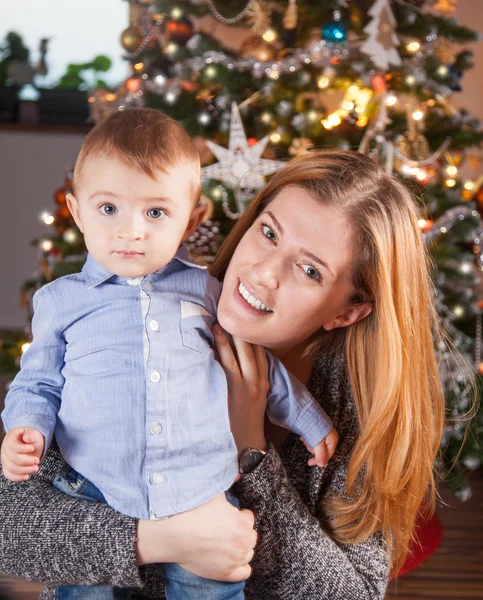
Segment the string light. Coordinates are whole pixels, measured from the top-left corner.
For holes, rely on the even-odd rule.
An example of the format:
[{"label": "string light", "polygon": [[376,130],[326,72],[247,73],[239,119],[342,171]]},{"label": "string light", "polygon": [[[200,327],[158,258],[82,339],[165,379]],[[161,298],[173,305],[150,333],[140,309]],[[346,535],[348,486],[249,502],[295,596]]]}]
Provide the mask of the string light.
[{"label": "string light", "polygon": [[453,165],[449,165],[446,169],[447,174],[451,176],[455,176],[458,172],[458,171],[457,167]]},{"label": "string light", "polygon": [[274,30],[270,29],[266,31],[265,32],[262,36],[262,37],[266,42],[270,43],[276,40],[277,36],[276,32]]},{"label": "string light", "polygon": [[53,247],[53,242],[50,240],[42,240],[40,244],[40,248],[45,252],[49,252]]},{"label": "string light", "polygon": [[154,80],[157,85],[162,86],[166,83],[166,78],[164,75],[160,74],[159,74],[155,76]]},{"label": "string light", "polygon": [[416,81],[416,78],[413,76],[415,75],[409,74],[405,79],[406,84],[410,86],[414,85]]},{"label": "string light", "polygon": [[202,112],[198,117],[198,122],[203,125],[207,125],[210,121],[211,119],[209,114],[205,112]]},{"label": "string light", "polygon": [[397,96],[394,94],[390,94],[386,97],[386,101],[385,101],[387,106],[394,106],[397,102]]},{"label": "string light", "polygon": [[445,65],[440,65],[437,70],[437,74],[442,77],[444,77],[448,75],[449,70],[447,66]]},{"label": "string light", "polygon": [[411,53],[415,53],[416,52],[420,49],[421,45],[418,41],[412,41],[406,45],[406,50]]},{"label": "string light", "polygon": [[28,342],[21,344],[21,349],[22,353],[25,353],[27,351],[31,344]]},{"label": "string light", "polygon": [[183,14],[182,10],[178,7],[174,7],[171,12],[171,17],[176,20],[180,19]]},{"label": "string light", "polygon": [[312,123],[313,123],[317,120],[319,116],[318,112],[314,110],[310,110],[307,114],[307,120]]},{"label": "string light", "polygon": [[175,54],[178,48],[177,44],[173,43],[175,42],[171,42],[166,46],[165,51],[166,53],[171,56]]},{"label": "string light", "polygon": [[452,178],[449,178],[444,181],[444,183],[445,185],[450,188],[455,186],[456,184],[456,180]]},{"label": "string light", "polygon": [[320,77],[317,84],[320,89],[324,89],[328,87],[330,83],[330,78],[324,75]]},{"label": "string light", "polygon": [[454,315],[458,318],[463,316],[465,312],[463,307],[458,305],[459,306],[454,307],[453,311]]},{"label": "string light", "polygon": [[205,75],[209,78],[213,78],[217,73],[217,71],[215,67],[213,66],[209,66],[205,71]]},{"label": "string light", "polygon": [[46,211],[44,211],[40,216],[41,220],[47,225],[50,225],[54,223],[54,216]]},{"label": "string light", "polygon": [[260,116],[260,120],[265,124],[269,124],[271,122],[272,116],[269,112],[265,112]]},{"label": "string light", "polygon": [[268,74],[271,79],[275,80],[279,78],[280,74],[280,73],[277,69],[273,68],[269,70]]},{"label": "string light", "polygon": [[469,191],[473,190],[474,188],[474,182],[470,181],[466,181],[464,184],[464,188]]},{"label": "string light", "polygon": [[277,132],[275,132],[270,135],[270,140],[272,143],[276,143],[280,142],[281,138],[281,135]]},{"label": "string light", "polygon": [[472,266],[470,262],[463,262],[460,269],[462,273],[467,274],[468,274],[471,272],[472,268]]},{"label": "string light", "polygon": [[165,101],[169,104],[173,104],[176,102],[177,96],[173,91],[168,91],[165,95],[164,97]]},{"label": "string light", "polygon": [[412,117],[414,120],[418,121],[422,119],[423,117],[424,116],[422,111],[421,110],[417,110],[413,112]]},{"label": "string light", "polygon": [[70,244],[72,244],[76,242],[78,238],[76,231],[72,229],[69,229],[64,232],[63,237],[64,241],[65,241]]}]

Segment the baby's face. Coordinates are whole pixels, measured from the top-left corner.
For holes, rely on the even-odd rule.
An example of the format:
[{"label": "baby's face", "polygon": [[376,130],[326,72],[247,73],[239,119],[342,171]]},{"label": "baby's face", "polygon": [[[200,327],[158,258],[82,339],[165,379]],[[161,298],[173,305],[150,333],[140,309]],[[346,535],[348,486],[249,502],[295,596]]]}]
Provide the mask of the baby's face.
[{"label": "baby's face", "polygon": [[145,276],[165,266],[175,255],[181,242],[188,237],[200,211],[195,205],[191,173],[185,165],[170,168],[167,172],[156,171],[154,180],[141,170],[129,166],[113,155],[89,158],[82,167],[76,197],[68,195],[68,204],[78,226],[83,233],[88,251],[98,263],[112,273],[125,277]]}]

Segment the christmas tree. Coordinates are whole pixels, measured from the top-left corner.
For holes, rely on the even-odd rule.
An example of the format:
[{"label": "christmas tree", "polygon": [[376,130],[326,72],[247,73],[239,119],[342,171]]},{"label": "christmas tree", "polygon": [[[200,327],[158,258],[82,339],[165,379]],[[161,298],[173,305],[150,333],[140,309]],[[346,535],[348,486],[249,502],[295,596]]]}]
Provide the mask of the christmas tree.
[{"label": "christmas tree", "polygon": [[[483,427],[482,411],[470,422],[457,419],[469,411],[472,401],[471,380],[483,369],[480,355],[482,298],[478,296],[477,286],[483,263],[483,233],[479,214],[483,207],[483,182],[478,177],[481,167],[477,151],[483,139],[479,121],[452,105],[451,95],[460,89],[462,73],[471,66],[471,52],[465,49],[456,52],[455,45],[478,39],[476,33],[457,24],[453,14],[457,0],[235,0],[225,3],[208,0],[129,0],[129,24],[120,36],[132,72],[117,90],[94,90],[89,100],[94,121],[114,110],[136,106],[156,107],[178,120],[193,137],[205,165],[202,201],[208,205],[208,219],[189,241],[190,251],[209,260],[216,252],[224,236],[270,174],[292,157],[323,147],[361,150],[402,176],[421,200],[421,230],[433,258],[438,307],[443,323],[456,347],[466,355],[468,367],[448,368],[448,346],[440,347],[449,418],[442,446],[441,461],[448,480],[463,500],[469,495],[464,473],[482,465],[482,449],[477,446]],[[71,184],[68,175],[64,187],[55,192],[56,213],[42,216],[52,232],[36,242],[40,246],[40,275],[24,285],[25,304],[41,284],[82,267],[85,248],[65,206],[65,194]],[[468,174],[466,179],[459,176],[464,168]]]}]

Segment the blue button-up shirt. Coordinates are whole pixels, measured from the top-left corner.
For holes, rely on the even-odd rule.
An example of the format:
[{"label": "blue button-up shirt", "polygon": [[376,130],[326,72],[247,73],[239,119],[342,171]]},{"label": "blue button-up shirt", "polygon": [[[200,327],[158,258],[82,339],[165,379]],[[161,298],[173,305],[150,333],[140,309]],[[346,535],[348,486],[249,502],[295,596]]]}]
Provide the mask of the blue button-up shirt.
[{"label": "blue button-up shirt", "polygon": [[[20,426],[36,428],[44,435],[47,449],[54,434],[65,460],[100,489],[111,506],[120,512],[136,518],[161,518],[191,509],[205,502],[230,487],[238,472],[236,447],[230,430],[227,401],[227,384],[223,369],[214,357],[212,332],[221,285],[202,267],[189,260],[186,248],[181,247],[174,259],[163,268],[145,277],[128,280],[108,272],[89,256],[82,272],[58,279],[39,290],[34,296],[33,342],[22,357],[21,370],[10,387],[2,416],[6,430]],[[267,411],[271,420],[301,435],[314,447],[332,428],[332,422],[302,384],[268,353],[271,385]]]}]

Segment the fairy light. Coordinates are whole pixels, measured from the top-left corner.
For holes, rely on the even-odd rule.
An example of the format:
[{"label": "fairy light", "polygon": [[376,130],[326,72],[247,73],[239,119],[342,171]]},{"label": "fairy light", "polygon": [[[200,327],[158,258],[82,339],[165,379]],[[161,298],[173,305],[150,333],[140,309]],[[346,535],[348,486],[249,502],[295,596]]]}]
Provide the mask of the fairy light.
[{"label": "fairy light", "polygon": [[418,169],[418,172],[416,173],[416,177],[418,180],[419,181],[424,181],[427,177],[427,172],[422,169]]},{"label": "fairy light", "polygon": [[26,352],[30,346],[31,344],[28,342],[26,342],[22,344],[21,347],[22,354]]},{"label": "fairy light", "polygon": [[464,274],[468,274],[471,272],[472,268],[472,266],[470,262],[464,262],[461,264],[460,271]]},{"label": "fairy light", "polygon": [[135,64],[134,63],[133,69],[137,72],[139,72],[143,70],[144,68],[144,64],[143,62],[139,62]]},{"label": "fairy light", "polygon": [[317,120],[319,115],[318,115],[317,111],[313,110],[310,110],[307,114],[307,120],[312,123],[313,123]]},{"label": "fairy light", "polygon": [[45,252],[49,252],[53,247],[53,242],[50,240],[49,240],[45,239],[47,240],[42,240],[40,243],[40,248]]},{"label": "fairy light", "polygon": [[330,83],[330,78],[324,75],[320,77],[317,83],[319,89],[324,89],[328,87]]},{"label": "fairy light", "polygon": [[72,244],[76,242],[78,237],[76,232],[72,229],[67,229],[63,235],[63,237],[64,241],[70,244]]},{"label": "fairy light", "polygon": [[450,188],[454,187],[456,184],[456,180],[453,178],[449,178],[444,181],[444,183],[445,185]]},{"label": "fairy light", "polygon": [[266,30],[262,36],[262,37],[266,42],[270,43],[274,42],[277,38],[277,36],[276,32],[272,29],[267,29],[269,30]]},{"label": "fairy light", "polygon": [[458,171],[457,167],[453,165],[449,165],[446,169],[447,174],[452,177],[456,175],[458,172]]},{"label": "fairy light", "polygon": [[440,77],[444,77],[448,75],[449,70],[447,66],[446,65],[442,65],[437,68],[437,73]]},{"label": "fairy light", "polygon": [[343,102],[342,107],[345,110],[350,112],[350,111],[354,109],[354,102],[350,101],[345,101],[347,102]]},{"label": "fairy light", "polygon": [[205,112],[202,112],[198,117],[198,122],[203,125],[207,125],[210,121],[211,119],[209,114]]},{"label": "fairy light", "polygon": [[368,119],[367,115],[360,115],[357,120],[356,123],[357,126],[361,128],[366,127],[366,126],[368,123]]},{"label": "fairy light", "polygon": [[177,96],[174,92],[170,91],[168,91],[165,95],[164,97],[165,101],[169,104],[174,104],[177,98]]},{"label": "fairy light", "polygon": [[276,132],[275,132],[270,135],[270,140],[272,143],[276,143],[280,142],[281,138],[281,137],[280,133]]},{"label": "fairy light", "polygon": [[180,19],[183,14],[182,10],[178,7],[174,7],[171,12],[171,17],[176,20]]},{"label": "fairy light", "polygon": [[473,190],[475,185],[473,181],[466,181],[464,184],[464,188],[469,191]]},{"label": "fairy light", "polygon": [[40,218],[46,225],[50,225],[54,223],[54,216],[46,211],[44,211],[40,216]]},{"label": "fairy light", "polygon": [[421,45],[418,41],[414,40],[406,45],[406,50],[411,53],[415,53],[416,52],[420,49]]},{"label": "fairy light", "polygon": [[409,74],[405,79],[406,84],[410,86],[414,85],[416,81],[416,78],[413,76],[415,75]]},{"label": "fairy light", "polygon": [[213,194],[212,194],[215,199],[219,199],[221,197],[222,193],[219,187],[216,187],[213,192]]},{"label": "fairy light", "polygon": [[115,101],[117,99],[117,95],[116,94],[111,92],[106,94],[105,99],[106,101],[111,102]]},{"label": "fairy light", "polygon": [[265,112],[260,116],[260,120],[265,124],[269,124],[271,122],[272,116],[269,112]]},{"label": "fairy light", "polygon": [[166,53],[171,56],[175,54],[178,48],[177,44],[171,42],[166,46],[165,51]]},{"label": "fairy light", "polygon": [[423,117],[424,116],[422,111],[418,109],[419,110],[414,111],[412,115],[412,118],[417,121],[421,120]]},{"label": "fairy light", "polygon": [[154,81],[157,85],[161,86],[165,84],[166,82],[166,78],[164,75],[160,74],[159,74],[155,76]]},{"label": "fairy light", "polygon": [[278,70],[278,69],[273,68],[269,70],[268,75],[272,80],[276,80],[279,78],[280,74],[280,73]]},{"label": "fairy light", "polygon": [[217,72],[216,68],[214,66],[210,66],[205,70],[205,74],[208,78],[212,78],[216,76]]},{"label": "fairy light", "polygon": [[328,120],[330,124],[334,127],[339,125],[341,124],[341,120],[340,116],[336,113],[332,113],[332,114],[328,116]]},{"label": "fairy light", "polygon": [[459,318],[463,316],[465,312],[463,307],[459,305],[457,306],[455,306],[453,310],[453,314],[458,318]]},{"label": "fairy light", "polygon": [[394,106],[397,102],[397,96],[394,94],[390,94],[386,97],[386,101],[385,102],[387,106]]}]

